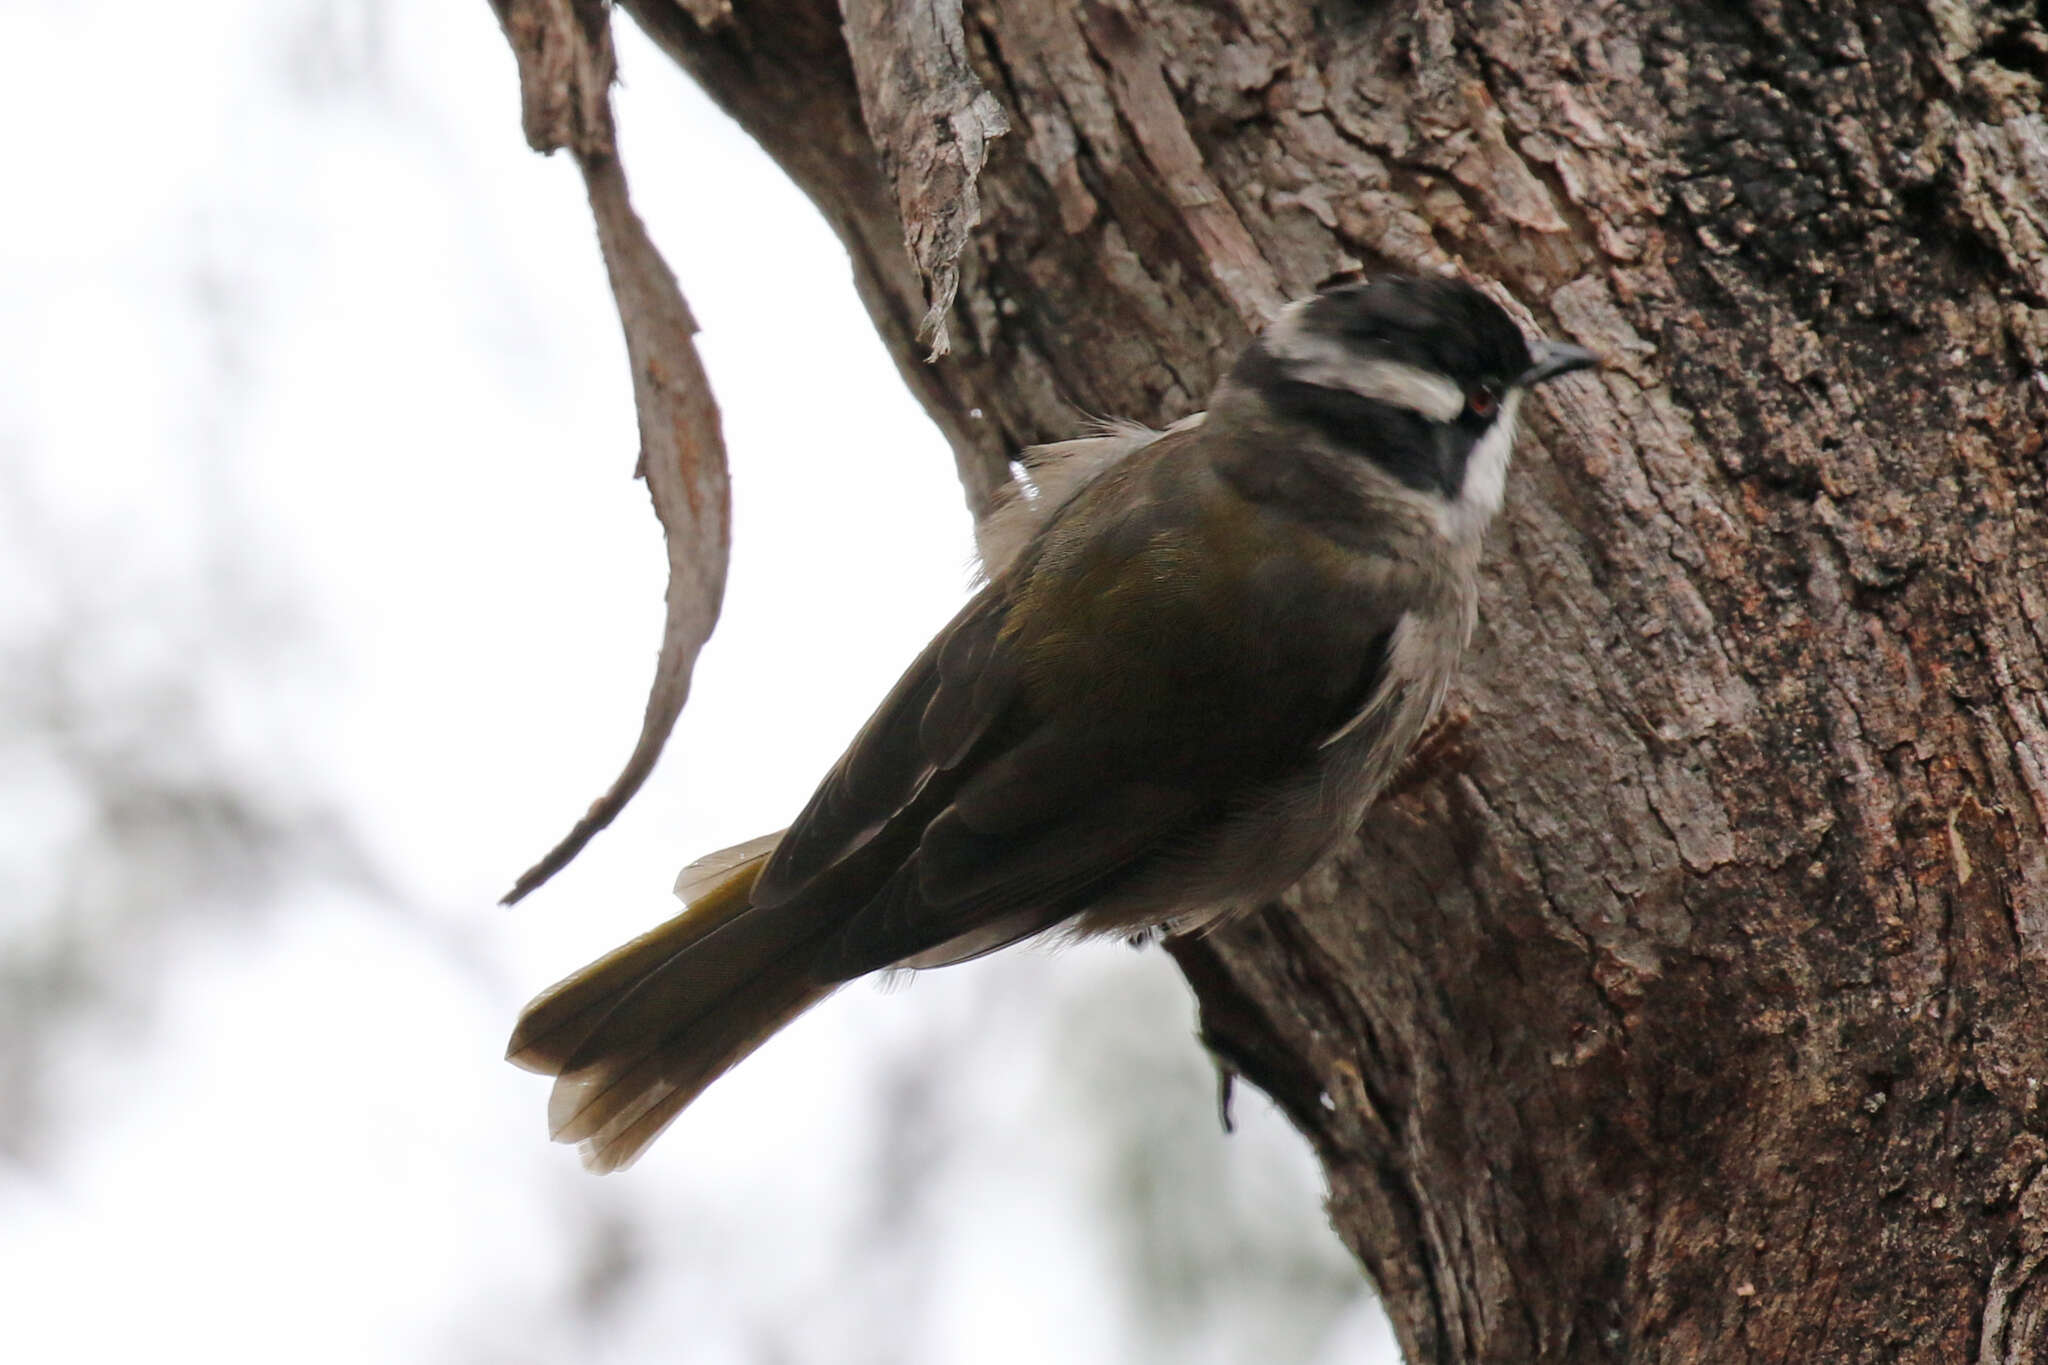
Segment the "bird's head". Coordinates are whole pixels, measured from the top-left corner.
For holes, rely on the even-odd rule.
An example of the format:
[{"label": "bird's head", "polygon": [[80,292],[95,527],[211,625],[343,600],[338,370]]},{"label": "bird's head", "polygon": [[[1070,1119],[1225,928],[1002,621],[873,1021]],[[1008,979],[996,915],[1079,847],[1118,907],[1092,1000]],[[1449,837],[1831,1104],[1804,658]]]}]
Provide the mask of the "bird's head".
[{"label": "bird's head", "polygon": [[1363,283],[1338,285],[1290,305],[1246,351],[1233,369],[1226,390],[1287,426],[1305,427],[1341,451],[1365,457],[1408,488],[1458,504],[1470,503],[1483,520],[1496,507],[1520,397],[1536,384],[1598,363],[1592,353],[1571,344],[1527,339],[1502,308],[1471,284],[1453,278],[1390,276]]}]

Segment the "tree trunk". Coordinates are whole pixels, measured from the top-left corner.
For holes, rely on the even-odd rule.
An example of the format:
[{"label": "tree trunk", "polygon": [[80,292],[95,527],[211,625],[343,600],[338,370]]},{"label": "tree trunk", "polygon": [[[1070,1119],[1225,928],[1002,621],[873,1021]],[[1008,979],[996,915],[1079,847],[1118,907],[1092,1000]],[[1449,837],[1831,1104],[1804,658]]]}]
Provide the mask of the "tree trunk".
[{"label": "tree trunk", "polygon": [[961,29],[967,65],[1009,118],[979,176],[980,222],[964,240],[950,354],[928,365],[914,336],[928,306],[833,0],[626,0],[626,8],[791,171],[846,239],[864,298],[916,391],[953,441],[977,508],[1021,445],[1072,434],[1083,412],[1164,421],[1194,410],[1270,304],[1350,267],[1454,268],[1500,285],[1533,326],[1597,349],[1612,367],[1537,400],[1489,551],[1481,633],[1444,740],[1339,860],[1253,921],[1177,947],[1217,1055],[1279,1099],[1322,1156],[1335,1225],[1372,1273],[1412,1362],[2048,1361],[2048,1019],[2048,231],[2048,6],[1964,0],[1825,6],[1793,0],[1401,0],[1397,2],[969,0]]}]

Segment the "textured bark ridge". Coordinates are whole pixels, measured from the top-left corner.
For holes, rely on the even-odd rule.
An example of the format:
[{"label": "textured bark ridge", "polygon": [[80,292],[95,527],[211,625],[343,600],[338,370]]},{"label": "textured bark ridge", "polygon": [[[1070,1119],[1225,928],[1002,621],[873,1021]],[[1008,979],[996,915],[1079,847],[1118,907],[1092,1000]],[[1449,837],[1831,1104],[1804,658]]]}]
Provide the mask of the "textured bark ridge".
[{"label": "textured bark ridge", "polygon": [[1413,1362],[2048,1361],[2048,518],[2048,34],[2036,3],[1624,3],[969,0],[962,15],[965,56],[1014,129],[988,144],[946,360],[923,366],[913,337],[926,306],[830,0],[749,0],[729,8],[631,0],[626,5],[794,174],[846,237],[864,295],[918,392],[953,439],[977,507],[1019,445],[1071,434],[1083,412],[1169,420],[1193,409],[1269,306],[1344,269],[1455,267],[1491,282],[1530,325],[1596,348],[1613,366],[1537,401],[1489,554],[1482,636],[1458,700],[1465,720],[1437,763],[1374,812],[1354,849],[1258,919],[1178,948],[1217,1054],[1282,1100],[1325,1161],[1335,1224],[1375,1277]]}]

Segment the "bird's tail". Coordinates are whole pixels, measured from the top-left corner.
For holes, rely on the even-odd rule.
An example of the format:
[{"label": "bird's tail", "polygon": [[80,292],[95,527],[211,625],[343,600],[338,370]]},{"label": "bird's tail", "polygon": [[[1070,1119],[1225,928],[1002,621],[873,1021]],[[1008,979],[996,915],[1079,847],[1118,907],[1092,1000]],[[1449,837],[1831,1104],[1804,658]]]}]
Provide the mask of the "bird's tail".
[{"label": "bird's tail", "polygon": [[709,856],[686,868],[675,889],[687,903],[683,913],[568,977],[527,1005],[508,1046],[508,1061],[557,1078],[548,1109],[554,1139],[579,1143],[585,1165],[601,1173],[625,1168],[708,1085],[835,987],[815,980],[808,967],[813,954],[797,951],[819,932],[812,916],[769,909],[749,911],[752,889],[781,836],[777,833]]}]

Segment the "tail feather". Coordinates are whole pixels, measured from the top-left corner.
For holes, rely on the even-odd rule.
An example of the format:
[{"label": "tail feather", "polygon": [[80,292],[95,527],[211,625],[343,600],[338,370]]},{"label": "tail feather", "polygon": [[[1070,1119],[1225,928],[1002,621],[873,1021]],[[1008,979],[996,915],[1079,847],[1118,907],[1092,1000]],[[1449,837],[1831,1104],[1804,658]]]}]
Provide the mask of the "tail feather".
[{"label": "tail feather", "polygon": [[558,1074],[631,990],[675,956],[685,952],[748,908],[748,894],[758,867],[743,862],[729,876],[705,889],[677,916],[570,975],[534,999],[521,1014],[508,1046],[507,1059],[519,1067],[544,1074]]},{"label": "tail feather", "polygon": [[[837,987],[790,980],[728,1005],[717,1013],[699,1020],[688,1035],[653,1047],[639,1059],[623,1063],[623,1070],[598,1073],[616,1078],[599,1098],[584,1100],[572,1126],[557,1134],[557,1140],[578,1142],[585,1166],[602,1174],[629,1166],[675,1117],[710,1084],[776,1032]],[[581,1088],[589,1084],[581,1073],[557,1080],[557,1097],[566,1085]]]},{"label": "tail feather", "polygon": [[591,964],[536,998],[522,1014],[508,1048],[508,1059],[524,1068],[558,1077],[548,1108],[554,1138],[580,1144],[585,1164],[598,1172],[622,1169],[704,1088],[835,987],[815,980],[808,966],[813,955],[799,950],[819,932],[813,916],[766,910],[750,912],[749,896],[778,835],[710,856],[685,870],[677,888],[691,900],[682,914]]},{"label": "tail feather", "polygon": [[779,845],[786,831],[779,831],[705,855],[688,864],[679,874],[672,893],[687,905],[694,906],[699,898],[744,865],[756,863],[763,865]]}]

